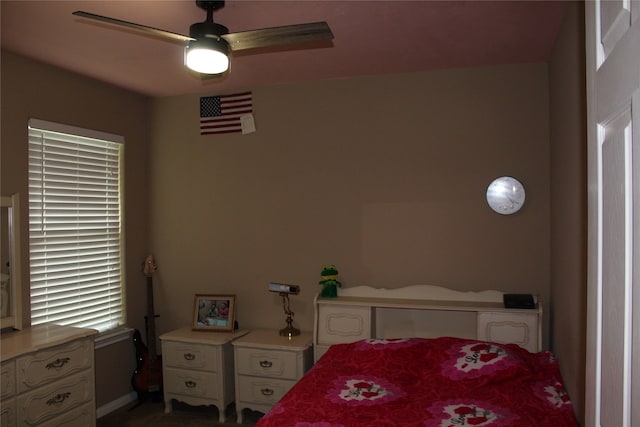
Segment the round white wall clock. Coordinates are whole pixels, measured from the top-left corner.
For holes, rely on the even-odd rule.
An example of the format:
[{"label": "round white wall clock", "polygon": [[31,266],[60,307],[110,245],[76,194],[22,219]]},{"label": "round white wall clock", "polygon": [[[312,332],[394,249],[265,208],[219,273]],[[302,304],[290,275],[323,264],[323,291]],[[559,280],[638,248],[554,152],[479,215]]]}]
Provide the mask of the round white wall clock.
[{"label": "round white wall clock", "polygon": [[504,176],[495,179],[487,188],[486,197],[488,205],[496,212],[503,215],[507,215],[515,213],[521,209],[525,201],[525,191],[523,185],[515,178],[508,176]]}]

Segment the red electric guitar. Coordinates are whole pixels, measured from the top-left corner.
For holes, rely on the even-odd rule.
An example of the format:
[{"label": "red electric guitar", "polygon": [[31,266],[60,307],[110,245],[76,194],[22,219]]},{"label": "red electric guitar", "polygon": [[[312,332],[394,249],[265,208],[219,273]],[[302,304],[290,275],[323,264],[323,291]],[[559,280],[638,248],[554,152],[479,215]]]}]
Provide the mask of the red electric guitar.
[{"label": "red electric guitar", "polygon": [[144,394],[161,392],[163,384],[161,356],[157,355],[156,348],[155,315],[154,310],[152,277],[157,268],[152,255],[148,255],[145,260],[143,266],[143,271],[147,281],[147,315],[146,319],[147,331],[147,347],[142,341],[140,332],[137,330],[134,331],[133,339],[136,350],[137,367],[132,377],[132,385],[134,389],[139,395]]}]

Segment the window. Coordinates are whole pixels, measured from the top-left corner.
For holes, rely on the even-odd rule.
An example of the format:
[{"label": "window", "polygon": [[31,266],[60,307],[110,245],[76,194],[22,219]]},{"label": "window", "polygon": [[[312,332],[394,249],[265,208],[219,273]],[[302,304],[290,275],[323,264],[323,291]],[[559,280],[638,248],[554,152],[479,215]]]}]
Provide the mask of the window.
[{"label": "window", "polygon": [[34,326],[46,322],[92,328],[104,331],[123,324],[125,320],[124,303],[123,246],[121,171],[124,138],[119,136],[32,119],[29,123],[29,237],[30,262],[31,322]]}]

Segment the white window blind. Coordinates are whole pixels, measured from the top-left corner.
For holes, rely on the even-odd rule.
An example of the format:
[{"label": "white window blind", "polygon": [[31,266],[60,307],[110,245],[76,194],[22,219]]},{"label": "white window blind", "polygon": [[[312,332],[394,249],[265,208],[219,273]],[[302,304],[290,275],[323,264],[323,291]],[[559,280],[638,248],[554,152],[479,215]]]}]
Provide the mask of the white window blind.
[{"label": "white window blind", "polygon": [[123,137],[32,119],[29,124],[29,221],[31,324],[51,323],[93,328],[104,331],[124,323],[123,227],[121,221],[122,210],[121,177]]}]

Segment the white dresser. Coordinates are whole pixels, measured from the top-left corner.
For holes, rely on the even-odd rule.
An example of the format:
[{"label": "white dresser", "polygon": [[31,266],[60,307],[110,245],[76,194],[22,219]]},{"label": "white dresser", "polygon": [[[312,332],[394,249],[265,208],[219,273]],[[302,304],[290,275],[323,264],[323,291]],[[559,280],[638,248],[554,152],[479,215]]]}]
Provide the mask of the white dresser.
[{"label": "white dresser", "polygon": [[233,401],[235,394],[233,349],[230,343],[235,339],[244,335],[249,331],[243,330],[228,332],[194,331],[188,327],[163,334],[159,337],[162,345],[163,381],[165,408],[165,413],[170,413],[172,409],[172,398],[191,405],[213,405],[218,408],[220,423],[225,422],[225,409]]},{"label": "white dresser", "polygon": [[19,331],[15,331],[2,334],[0,346],[1,362],[1,384],[0,425],[4,427],[23,426],[51,427],[56,426],[81,427],[96,426],[94,356],[94,336],[97,330],[54,325],[39,325]]},{"label": "white dresser", "polygon": [[291,338],[280,336],[278,330],[254,330],[245,336],[234,341],[236,372],[235,376],[236,384],[236,410],[238,415],[237,422],[242,423],[242,410],[246,408],[266,413],[304,374],[312,366],[312,334],[304,332],[297,336]]}]

